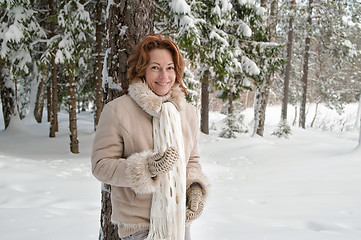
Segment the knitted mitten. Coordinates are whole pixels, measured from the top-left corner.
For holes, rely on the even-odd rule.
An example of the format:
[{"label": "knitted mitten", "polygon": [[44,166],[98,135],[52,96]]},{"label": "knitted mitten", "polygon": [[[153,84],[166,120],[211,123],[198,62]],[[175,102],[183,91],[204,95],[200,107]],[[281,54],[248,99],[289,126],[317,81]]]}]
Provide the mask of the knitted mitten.
[{"label": "knitted mitten", "polygon": [[200,216],[203,211],[204,207],[204,202],[202,190],[200,185],[196,183],[190,186],[187,190],[186,197],[187,197],[186,216],[186,222],[189,222],[194,220]]},{"label": "knitted mitten", "polygon": [[179,156],[178,152],[175,148],[171,147],[170,147],[166,149],[166,151],[162,154],[157,153],[148,160],[148,164],[149,170],[152,175],[158,175],[170,171],[175,163],[179,158]]}]

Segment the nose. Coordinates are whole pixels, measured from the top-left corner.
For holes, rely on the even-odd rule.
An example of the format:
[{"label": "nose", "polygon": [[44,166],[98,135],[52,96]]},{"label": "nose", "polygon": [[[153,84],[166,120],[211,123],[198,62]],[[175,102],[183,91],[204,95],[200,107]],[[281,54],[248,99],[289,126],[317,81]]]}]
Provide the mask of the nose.
[{"label": "nose", "polygon": [[164,68],[163,67],[160,71],[160,76],[161,78],[165,78],[166,76],[166,69]]}]

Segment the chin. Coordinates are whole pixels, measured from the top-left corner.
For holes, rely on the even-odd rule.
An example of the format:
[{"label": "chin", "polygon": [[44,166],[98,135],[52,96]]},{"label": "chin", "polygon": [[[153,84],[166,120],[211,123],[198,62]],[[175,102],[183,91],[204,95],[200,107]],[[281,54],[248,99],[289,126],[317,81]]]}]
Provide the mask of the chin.
[{"label": "chin", "polygon": [[168,91],[156,91],[155,93],[159,96],[164,96],[169,93],[169,89]]}]

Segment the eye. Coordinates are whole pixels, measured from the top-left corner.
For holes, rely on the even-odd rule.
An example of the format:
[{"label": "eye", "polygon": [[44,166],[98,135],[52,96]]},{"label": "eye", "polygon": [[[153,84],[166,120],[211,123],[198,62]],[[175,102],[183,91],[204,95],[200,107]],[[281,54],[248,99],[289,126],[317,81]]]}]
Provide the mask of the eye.
[{"label": "eye", "polygon": [[159,70],[159,67],[157,66],[151,66],[151,69],[155,70]]},{"label": "eye", "polygon": [[174,66],[170,66],[166,69],[170,70],[174,70]]}]

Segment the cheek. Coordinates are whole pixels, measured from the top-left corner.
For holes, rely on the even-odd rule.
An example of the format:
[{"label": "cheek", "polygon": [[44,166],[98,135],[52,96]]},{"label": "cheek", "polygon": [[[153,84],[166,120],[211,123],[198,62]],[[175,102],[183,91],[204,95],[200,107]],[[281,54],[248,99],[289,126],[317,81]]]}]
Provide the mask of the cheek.
[{"label": "cheek", "polygon": [[144,76],[145,79],[148,84],[151,83],[154,78],[153,74],[150,72],[146,72]]}]

